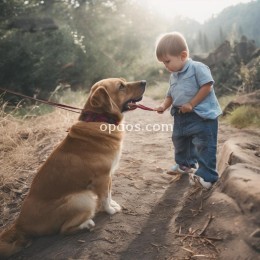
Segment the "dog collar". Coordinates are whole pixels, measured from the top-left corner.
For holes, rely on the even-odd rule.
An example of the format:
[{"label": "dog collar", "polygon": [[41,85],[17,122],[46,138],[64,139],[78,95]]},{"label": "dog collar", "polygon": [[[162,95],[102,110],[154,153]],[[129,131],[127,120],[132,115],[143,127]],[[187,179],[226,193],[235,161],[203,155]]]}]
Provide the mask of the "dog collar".
[{"label": "dog collar", "polygon": [[83,112],[83,119],[80,121],[89,122],[103,122],[111,124],[119,125],[119,121],[112,117],[105,114],[101,114],[90,111],[86,111],[88,112]]}]

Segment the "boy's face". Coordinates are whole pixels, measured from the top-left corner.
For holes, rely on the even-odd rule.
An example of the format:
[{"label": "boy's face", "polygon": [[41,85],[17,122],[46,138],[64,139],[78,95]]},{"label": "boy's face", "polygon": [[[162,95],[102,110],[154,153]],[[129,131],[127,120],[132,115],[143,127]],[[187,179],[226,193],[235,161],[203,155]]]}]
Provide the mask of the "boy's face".
[{"label": "boy's face", "polygon": [[167,55],[160,61],[165,65],[166,69],[170,72],[176,72],[181,71],[184,66],[186,61],[186,56],[185,58],[181,55],[177,56]]}]

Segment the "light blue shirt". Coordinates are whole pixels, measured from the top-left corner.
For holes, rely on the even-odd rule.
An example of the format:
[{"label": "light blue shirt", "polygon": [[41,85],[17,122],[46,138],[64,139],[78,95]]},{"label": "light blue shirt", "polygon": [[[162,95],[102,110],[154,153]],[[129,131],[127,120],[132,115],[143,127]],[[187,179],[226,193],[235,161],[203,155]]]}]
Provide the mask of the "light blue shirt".
[{"label": "light blue shirt", "polygon": [[215,92],[213,88],[214,81],[211,74],[209,67],[204,64],[200,62],[193,61],[192,59],[188,59],[181,71],[171,73],[170,78],[170,86],[166,95],[172,97],[173,101],[172,106],[177,107],[189,102],[197,93],[199,91],[200,87],[208,83],[212,84],[210,92],[206,98],[193,108],[193,111],[201,117],[207,119],[214,119],[223,113],[216,97]]}]

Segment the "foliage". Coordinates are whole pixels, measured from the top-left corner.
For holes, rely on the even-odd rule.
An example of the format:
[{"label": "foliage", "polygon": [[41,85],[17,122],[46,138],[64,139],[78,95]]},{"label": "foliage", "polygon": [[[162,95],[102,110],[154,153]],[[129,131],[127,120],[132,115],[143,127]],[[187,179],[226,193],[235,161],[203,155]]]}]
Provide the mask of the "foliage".
[{"label": "foliage", "polygon": [[[41,1],[33,0],[24,2],[12,0],[11,2],[2,2],[2,14],[9,19],[0,21],[2,26],[0,44],[0,54],[2,58],[0,65],[0,85],[22,92],[28,95],[38,95],[46,98],[50,92],[54,90],[60,82],[70,84],[73,89],[84,86],[88,88],[96,81],[106,77],[124,77],[130,79],[141,78],[150,67],[149,63],[154,59],[152,43],[162,29],[160,25],[156,26],[152,16],[143,16],[143,11],[136,6],[130,6],[121,0],[107,1],[71,1],[67,0],[59,1]],[[153,25],[153,31],[148,30]]]},{"label": "foliage", "polygon": [[66,64],[71,63],[75,68],[81,61],[81,52],[78,46],[75,46],[72,39],[66,39],[62,31],[56,31],[52,32],[44,31],[36,34],[16,32],[12,32],[1,41],[0,48],[0,54],[2,58],[0,65],[0,81],[3,86],[7,86],[30,95],[37,94],[40,92],[40,97],[45,97],[48,93],[52,91],[53,87],[57,85],[59,80],[66,80],[70,83],[75,83],[68,80],[73,75],[79,82],[82,78],[82,66],[78,66],[81,70],[71,71],[65,70]]},{"label": "foliage", "polygon": [[232,126],[239,128],[244,128],[252,126],[255,127],[260,127],[260,111],[259,107],[248,106],[244,105],[237,108],[233,111],[231,113],[228,117],[228,120]]},{"label": "foliage", "polygon": [[257,89],[258,85],[257,87],[257,75],[259,78],[259,65],[258,67],[254,67],[251,69],[249,69],[242,61],[240,68],[240,74],[242,79],[242,83],[241,90],[243,93],[250,93]]},{"label": "foliage", "polygon": [[235,99],[236,95],[234,94],[230,95],[224,95],[219,98],[218,99],[220,105],[222,109],[223,111],[224,109],[229,103]]},{"label": "foliage", "polygon": [[216,47],[224,41],[222,40],[228,40],[233,43],[239,39],[240,39],[242,35],[246,35],[249,38],[255,40],[257,45],[260,46],[260,33],[259,20],[260,0],[256,0],[248,3],[242,3],[235,6],[231,6],[226,8],[217,16],[213,17],[204,24],[201,29],[203,33],[207,35],[207,37],[210,41],[211,47]]},{"label": "foliage", "polygon": [[[2,0],[0,4],[0,86],[16,90],[28,95],[37,95],[41,98],[47,98],[59,84],[70,84],[72,91],[80,88],[87,89],[96,81],[106,77],[123,77],[129,80],[144,79],[153,84],[162,79],[161,74],[162,65],[157,62],[154,53],[154,44],[157,37],[163,32],[176,30],[180,31],[186,36],[191,53],[200,52],[206,52],[212,50],[217,39],[221,42],[233,32],[232,24],[236,23],[240,33],[254,32],[254,39],[258,42],[259,28],[256,21],[257,17],[255,11],[259,4],[259,0],[246,5],[239,5],[226,10],[217,17],[202,25],[188,18],[176,17],[170,21],[151,13],[140,5],[137,0],[95,0],[29,0],[25,1],[15,0]],[[236,75],[231,63],[227,62],[223,67],[223,71],[216,75],[216,81],[219,85],[229,78],[231,71]],[[239,21],[236,12],[243,14],[244,25]],[[168,74],[164,74],[164,80],[168,82]],[[240,82],[243,80],[231,77]],[[246,24],[249,29],[244,29]]]}]

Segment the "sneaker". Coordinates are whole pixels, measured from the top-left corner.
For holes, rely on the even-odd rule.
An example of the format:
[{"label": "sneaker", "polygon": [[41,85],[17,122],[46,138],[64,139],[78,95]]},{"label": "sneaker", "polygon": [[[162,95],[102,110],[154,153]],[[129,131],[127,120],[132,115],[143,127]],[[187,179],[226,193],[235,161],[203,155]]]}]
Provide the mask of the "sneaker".
[{"label": "sneaker", "polygon": [[196,175],[191,173],[190,175],[189,173],[189,181],[192,186],[199,186],[206,189],[210,189],[212,187],[212,183],[210,182],[203,181],[205,180],[199,176]]},{"label": "sneaker", "polygon": [[168,171],[176,174],[180,173],[183,174],[187,173],[188,174],[193,172],[194,171],[190,168],[182,165],[176,164]]}]

